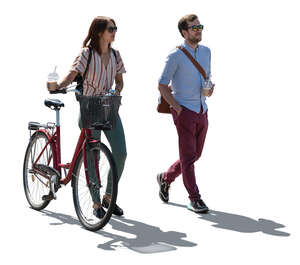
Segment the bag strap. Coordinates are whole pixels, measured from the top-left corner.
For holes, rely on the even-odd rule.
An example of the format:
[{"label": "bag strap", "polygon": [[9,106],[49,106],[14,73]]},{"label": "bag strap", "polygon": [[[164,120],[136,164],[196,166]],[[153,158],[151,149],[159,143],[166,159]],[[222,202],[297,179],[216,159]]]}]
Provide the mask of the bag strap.
[{"label": "bag strap", "polygon": [[177,46],[177,48],[181,50],[190,60],[201,74],[203,76],[204,80],[207,80],[206,72],[205,71],[201,66],[191,55],[185,48],[181,46]]},{"label": "bag strap", "polygon": [[113,53],[116,60],[116,63],[119,63],[117,61],[117,57],[116,50],[115,49],[111,48]]},{"label": "bag strap", "polygon": [[[92,54],[92,48],[93,47],[89,46],[89,54],[87,62],[87,65],[82,77],[83,78],[80,78],[80,74],[78,74],[79,78],[77,82],[79,81],[80,82],[76,84],[78,84],[76,88],[77,89],[79,90],[81,95],[83,95],[83,83],[85,79],[89,66],[91,60]],[[78,101],[77,95],[76,93],[76,98]]]}]

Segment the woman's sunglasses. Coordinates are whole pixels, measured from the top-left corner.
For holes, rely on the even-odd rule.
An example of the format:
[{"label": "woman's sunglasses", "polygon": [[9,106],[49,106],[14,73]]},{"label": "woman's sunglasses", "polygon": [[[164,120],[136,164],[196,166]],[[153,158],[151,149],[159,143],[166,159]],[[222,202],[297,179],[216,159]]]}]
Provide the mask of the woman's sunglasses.
[{"label": "woman's sunglasses", "polygon": [[117,27],[116,26],[114,27],[110,26],[112,27],[108,27],[107,29],[109,33],[114,33],[112,32],[117,31]]},{"label": "woman's sunglasses", "polygon": [[204,26],[200,24],[198,25],[194,25],[187,28],[189,29],[190,28],[195,32],[202,30],[203,30]]}]

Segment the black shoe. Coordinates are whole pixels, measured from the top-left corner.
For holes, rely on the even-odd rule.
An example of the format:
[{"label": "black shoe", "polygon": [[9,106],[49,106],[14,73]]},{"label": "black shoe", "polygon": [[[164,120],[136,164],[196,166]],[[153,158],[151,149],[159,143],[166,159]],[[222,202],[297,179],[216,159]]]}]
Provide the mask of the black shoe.
[{"label": "black shoe", "polygon": [[[123,211],[116,203],[113,211],[113,213],[114,215],[121,216],[125,213]],[[108,208],[109,207],[109,203],[103,198],[102,202],[102,206],[105,208]]]},{"label": "black shoe", "polygon": [[159,192],[159,196],[162,201],[166,203],[168,203],[169,199],[169,192],[170,184],[166,183],[162,178],[164,173],[161,173],[157,175],[157,181],[159,185],[160,189]]},{"label": "black shoe", "polygon": [[197,213],[206,213],[210,210],[209,209],[206,205],[202,199],[198,200],[197,200],[189,203],[188,205],[188,209]]},{"label": "black shoe", "polygon": [[103,208],[104,207],[100,207],[96,209],[95,208],[93,213],[97,218],[101,219],[105,216],[106,212],[105,211]]}]

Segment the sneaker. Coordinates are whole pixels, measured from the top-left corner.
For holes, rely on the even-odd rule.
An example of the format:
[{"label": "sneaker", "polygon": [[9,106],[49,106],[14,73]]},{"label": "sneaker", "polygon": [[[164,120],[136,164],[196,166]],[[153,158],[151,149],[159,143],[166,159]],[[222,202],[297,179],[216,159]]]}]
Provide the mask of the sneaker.
[{"label": "sneaker", "polygon": [[210,210],[209,209],[206,205],[202,199],[198,200],[197,200],[189,203],[187,207],[188,207],[188,209],[197,213],[206,213]]},{"label": "sneaker", "polygon": [[96,209],[94,209],[93,213],[97,218],[102,219],[105,215],[106,213],[104,209],[102,208],[104,207],[100,207]]},{"label": "sneaker", "polygon": [[157,175],[157,181],[159,185],[160,189],[159,192],[159,196],[162,201],[166,203],[169,201],[169,192],[170,184],[166,183],[163,179],[163,177],[162,179],[164,173],[161,173]]},{"label": "sneaker", "polygon": [[[113,211],[113,213],[114,215],[121,216],[125,213],[123,211],[116,203]],[[108,208],[109,207],[109,203],[104,197],[102,201],[102,205],[104,208]]]}]

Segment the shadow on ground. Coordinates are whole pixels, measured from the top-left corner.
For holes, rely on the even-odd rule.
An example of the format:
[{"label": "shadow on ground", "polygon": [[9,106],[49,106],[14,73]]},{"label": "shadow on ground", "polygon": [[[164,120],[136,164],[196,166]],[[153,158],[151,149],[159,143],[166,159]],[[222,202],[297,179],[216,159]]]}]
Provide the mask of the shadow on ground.
[{"label": "shadow on ground", "polygon": [[121,245],[140,253],[154,253],[170,251],[178,249],[175,247],[193,247],[197,245],[197,244],[186,240],[186,234],[181,232],[171,231],[164,232],[158,227],[150,225],[137,221],[129,219],[123,218],[117,218],[115,217],[110,220],[110,224],[112,227],[112,229],[122,232],[133,235],[128,237],[110,233],[103,231],[99,231],[97,232],[103,236],[111,238],[111,240],[103,244],[99,244],[98,248],[109,250],[114,250],[120,245],[114,245],[117,243],[121,243]]},{"label": "shadow on ground", "polygon": [[[157,253],[177,250],[177,247],[194,247],[198,245],[193,242],[186,240],[187,235],[185,233],[174,231],[163,231],[158,227],[134,220],[121,217],[120,218],[112,217],[109,222],[109,224],[116,233],[105,232],[105,228],[96,232],[100,235],[111,239],[103,244],[98,244],[98,248],[105,250],[113,251],[124,247],[140,253]],[[80,225],[79,221],[75,218],[69,215],[54,212],[43,209],[42,213],[47,216],[57,219],[60,222],[49,223],[52,225],[61,225],[65,224],[74,225]],[[124,233],[131,234],[128,236],[124,236]]]},{"label": "shadow on ground", "polygon": [[[214,223],[212,226],[223,229],[234,231],[236,232],[249,233],[261,232],[267,234],[275,236],[279,236],[286,237],[291,235],[286,232],[281,231],[277,230],[285,227],[285,225],[278,223],[274,221],[261,218],[257,220],[245,216],[213,210],[211,210],[206,214],[198,214],[199,218],[200,219]],[[187,207],[184,205],[169,202],[168,205],[185,208]]]}]

